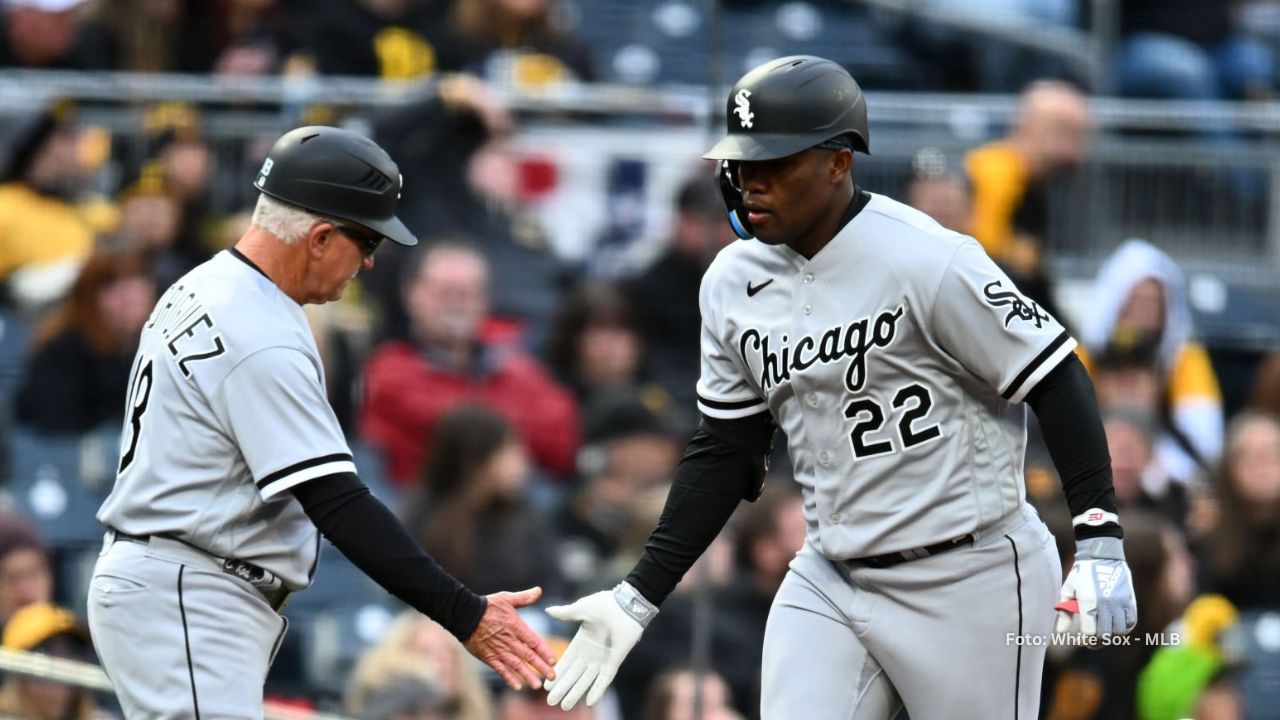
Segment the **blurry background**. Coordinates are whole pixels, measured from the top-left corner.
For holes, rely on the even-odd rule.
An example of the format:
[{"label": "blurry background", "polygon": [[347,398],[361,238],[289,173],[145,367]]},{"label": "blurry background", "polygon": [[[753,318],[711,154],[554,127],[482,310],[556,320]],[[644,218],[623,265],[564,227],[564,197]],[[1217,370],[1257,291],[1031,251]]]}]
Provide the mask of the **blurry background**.
[{"label": "blurry background", "polygon": [[[975,236],[1030,297],[1056,312],[1078,336],[1104,411],[1145,632],[1176,631],[1183,642],[1086,653],[1053,648],[1046,670],[1043,718],[1280,718],[1280,138],[1276,53],[1280,48],[1280,1],[1239,0],[0,0],[0,481],[0,615],[4,647],[86,659],[88,642],[75,622],[103,530],[92,517],[114,479],[128,371],[139,332],[158,294],[190,268],[239,239],[255,199],[250,183],[273,139],[298,124],[341,124],[374,137],[397,160],[405,178],[401,215],[423,242],[416,250],[387,246],[339,304],[308,308],[325,360],[331,400],[353,445],[361,475],[447,567],[481,593],[540,583],[553,603],[614,584],[637,558],[697,417],[698,282],[710,258],[733,239],[703,151],[722,128],[726,89],[749,67],[784,54],[818,54],[844,64],[868,93],[872,156],[855,158],[857,183],[920,208],[946,226]],[[437,627],[400,609],[329,547],[315,586],[290,603],[291,629],[267,683],[274,705],[372,718],[753,718],[758,712],[759,656],[768,606],[806,527],[782,451],[764,497],[741,511],[646,634],[600,709],[560,713],[533,694],[506,693]],[[115,711],[111,697],[9,674],[0,688],[0,716],[82,718]],[[1070,526],[1048,455],[1034,443],[1027,459],[1027,493],[1054,528],[1069,567]],[[573,631],[531,611],[530,622],[561,641]]]}]

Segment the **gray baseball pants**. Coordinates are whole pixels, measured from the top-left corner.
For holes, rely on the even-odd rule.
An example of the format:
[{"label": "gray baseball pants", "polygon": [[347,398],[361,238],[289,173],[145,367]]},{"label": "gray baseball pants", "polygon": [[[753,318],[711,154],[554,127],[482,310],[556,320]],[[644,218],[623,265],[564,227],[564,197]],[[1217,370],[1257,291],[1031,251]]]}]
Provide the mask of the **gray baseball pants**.
[{"label": "gray baseball pants", "polygon": [[287,626],[287,620],[271,609],[260,593],[245,581],[224,572],[216,558],[175,541],[152,537],[148,544],[113,539],[109,532],[91,580],[88,601],[88,619],[95,647],[128,720],[146,720],[162,718],[263,718],[263,683]]},{"label": "gray baseball pants", "polygon": [[1035,720],[1038,712],[1042,670],[1061,580],[1061,566],[1052,535],[1030,506],[1024,506],[979,532],[974,544],[882,569],[828,560],[807,543],[795,559],[774,601],[766,628],[762,675],[762,720],[891,720],[904,705],[912,720]]}]

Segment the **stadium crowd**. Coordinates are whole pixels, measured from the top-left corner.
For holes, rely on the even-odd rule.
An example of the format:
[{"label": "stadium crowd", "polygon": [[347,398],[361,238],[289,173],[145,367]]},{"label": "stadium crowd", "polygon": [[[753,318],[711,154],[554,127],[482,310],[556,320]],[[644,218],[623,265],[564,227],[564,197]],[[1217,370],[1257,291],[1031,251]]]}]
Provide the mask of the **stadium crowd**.
[{"label": "stadium crowd", "polygon": [[[325,361],[331,401],[349,437],[375,458],[367,475],[436,559],[479,593],[540,584],[551,603],[610,586],[632,565],[656,520],[684,443],[697,421],[693,397],[699,354],[698,285],[711,257],[733,239],[708,167],[695,165],[675,196],[665,246],[648,265],[602,278],[560,257],[515,190],[508,141],[516,121],[491,86],[627,79],[632,68],[592,33],[590,3],[549,0],[219,0],[4,0],[0,9],[0,68],[249,74],[291,73],[439,79],[439,92],[427,100],[366,118],[370,131],[398,162],[406,178],[402,217],[424,242],[412,251],[388,246],[342,302],[308,310]],[[1145,641],[1093,651],[1059,645],[1050,650],[1041,715],[1054,720],[1258,719],[1273,711],[1280,642],[1249,633],[1280,609],[1280,349],[1259,363],[1243,402],[1225,401],[1210,351],[1197,334],[1186,276],[1156,237],[1124,241],[1102,262],[1086,307],[1063,306],[1048,264],[1047,196],[1068,170],[1089,160],[1089,99],[1070,72],[1048,59],[1009,63],[1022,50],[871,14],[857,14],[916,68],[898,75],[898,89],[1021,92],[1017,117],[1005,136],[974,146],[962,160],[922,150],[903,200],[980,241],[1027,295],[1071,324],[1098,391],[1141,614],[1136,637],[1176,632],[1181,643]],[[137,337],[160,291],[242,234],[254,197],[214,149],[198,108],[177,102],[150,106],[138,134],[116,137],[82,119],[73,102],[56,100],[19,116],[0,151],[0,338],[18,351],[0,393],[3,436],[76,437],[119,426]],[[744,507],[646,632],[601,707],[551,711],[536,693],[507,691],[439,627],[410,612],[387,623],[335,686],[317,682],[302,645],[283,649],[267,688],[276,700],[373,719],[691,718],[695,693],[707,720],[757,716],[760,656],[768,607],[807,528],[783,452],[760,500]],[[1267,100],[1275,90],[1273,46],[1280,36],[1272,3],[1123,0],[1113,71],[1116,92],[1137,97]],[[41,538],[37,517],[0,516],[0,619],[3,647],[92,660],[91,642],[76,615],[76,551]],[[110,704],[68,687],[7,675],[0,686],[0,715],[48,719],[98,717]],[[1027,0],[976,3],[930,0],[940,9],[981,15],[991,22],[1085,26],[1090,2]],[[1056,532],[1065,573],[1072,554],[1070,521],[1048,453],[1033,443],[1026,462],[1027,495]],[[562,645],[569,630],[536,612],[530,621]],[[771,17],[775,3],[728,0],[729,9]],[[847,16],[850,3],[813,0],[813,12]],[[237,166],[254,166],[267,146],[249,141]],[[692,645],[705,640],[708,670],[694,672]],[[870,74],[870,87],[895,87],[888,74]]]}]

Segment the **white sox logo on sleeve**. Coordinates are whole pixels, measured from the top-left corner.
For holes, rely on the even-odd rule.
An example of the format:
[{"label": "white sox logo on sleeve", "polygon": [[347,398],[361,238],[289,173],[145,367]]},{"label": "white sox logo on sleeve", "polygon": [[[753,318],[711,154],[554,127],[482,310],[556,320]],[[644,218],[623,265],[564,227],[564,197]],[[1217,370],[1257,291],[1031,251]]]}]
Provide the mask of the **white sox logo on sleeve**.
[{"label": "white sox logo on sleeve", "polygon": [[1014,290],[997,290],[1003,286],[1001,280],[995,280],[984,286],[983,293],[987,303],[993,307],[1009,306],[1010,308],[1004,319],[1004,325],[1007,329],[1011,322],[1015,319],[1034,323],[1037,328],[1043,327],[1043,322],[1052,319],[1034,302],[1026,299]]},{"label": "white sox logo on sleeve", "polygon": [[803,371],[816,364],[830,364],[848,358],[850,362],[845,375],[845,384],[850,392],[859,392],[867,380],[867,357],[870,351],[877,348],[887,348],[895,339],[898,320],[904,315],[904,307],[900,305],[894,309],[881,311],[874,319],[868,317],[857,320],[847,325],[830,328],[817,339],[811,336],[801,336],[792,347],[786,334],[781,337],[781,349],[774,351],[770,337],[753,328],[746,329],[739,341],[739,350],[744,360],[750,365],[749,356],[753,353],[759,356],[761,369],[759,379],[760,388],[767,390],[777,384],[790,381],[792,371]]}]

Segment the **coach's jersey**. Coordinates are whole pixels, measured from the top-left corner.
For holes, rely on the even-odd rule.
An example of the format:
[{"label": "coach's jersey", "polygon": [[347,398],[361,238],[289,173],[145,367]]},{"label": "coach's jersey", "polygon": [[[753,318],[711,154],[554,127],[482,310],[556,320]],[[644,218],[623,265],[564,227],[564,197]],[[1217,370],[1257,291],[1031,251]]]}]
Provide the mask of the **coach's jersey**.
[{"label": "coach's jersey", "polygon": [[771,246],[755,241],[736,242],[721,252],[705,274],[700,295],[702,319],[702,366],[698,389],[700,411],[709,416],[731,420],[769,410],[786,434],[796,479],[803,486],[810,542],[832,559],[848,559],[925,546],[964,534],[1007,515],[1023,502],[1023,462],[1026,439],[1023,397],[1077,345],[1060,324],[1020,293],[973,239],[944,229],[926,215],[883,196],[874,196],[811,261],[784,245]]},{"label": "coach's jersey", "polygon": [[301,308],[243,256],[224,251],[185,275],[164,294],[144,327],[131,374],[116,484],[97,516],[104,525],[132,535],[168,534],[217,556],[244,559],[276,573],[294,590],[308,585],[318,557],[319,535],[299,503],[286,490],[313,478],[337,472],[356,472],[349,449],[326,397],[323,370],[313,336]]}]

